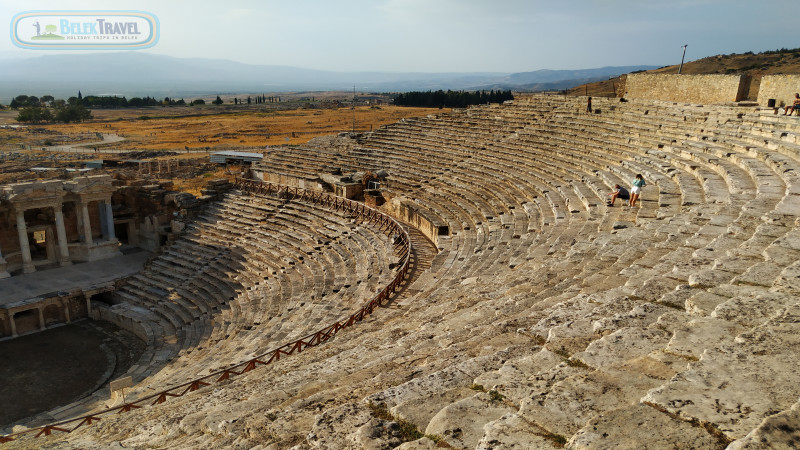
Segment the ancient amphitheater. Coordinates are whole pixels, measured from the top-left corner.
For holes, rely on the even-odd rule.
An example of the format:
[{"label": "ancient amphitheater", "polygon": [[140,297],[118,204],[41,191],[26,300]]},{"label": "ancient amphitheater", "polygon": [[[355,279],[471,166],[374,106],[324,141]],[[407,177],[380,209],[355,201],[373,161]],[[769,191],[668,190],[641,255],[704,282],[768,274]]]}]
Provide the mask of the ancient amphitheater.
[{"label": "ancient amphitheater", "polygon": [[[640,100],[594,99],[594,114],[585,112],[585,98],[531,95],[505,105],[491,105],[400,122],[364,136],[321,139],[303,148],[274,149],[255,170],[269,184],[242,182],[188,227],[183,236],[116,292],[120,300],[112,306],[97,304],[98,314],[137,332],[149,344],[146,353],[129,372],[134,382],[124,401],[80,404],[94,415],[5,437],[7,447],[344,449],[429,448],[528,449],[539,448],[798,448],[800,437],[800,121],[757,106],[713,106]],[[378,209],[405,223],[408,234],[382,212],[310,190],[321,173],[328,173],[381,172],[380,195],[388,201]],[[612,185],[628,185],[637,172],[647,180],[639,207],[605,206]]]}]

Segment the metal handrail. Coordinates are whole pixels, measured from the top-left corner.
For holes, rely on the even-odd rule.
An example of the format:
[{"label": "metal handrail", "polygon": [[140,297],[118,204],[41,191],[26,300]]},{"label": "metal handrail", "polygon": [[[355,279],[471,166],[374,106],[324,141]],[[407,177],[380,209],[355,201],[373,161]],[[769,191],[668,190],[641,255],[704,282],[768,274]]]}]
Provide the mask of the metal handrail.
[{"label": "metal handrail", "polygon": [[237,178],[234,182],[234,186],[244,192],[262,195],[272,195],[312,202],[321,206],[356,215],[376,224],[385,233],[397,234],[394,243],[395,251],[399,251],[403,262],[393,280],[368,302],[357,311],[346,318],[337,321],[311,334],[283,345],[253,358],[230,367],[210,374],[166,389],[140,399],[94,413],[6,435],[0,436],[0,444],[14,441],[21,437],[35,433],[34,437],[49,436],[55,431],[67,433],[101,420],[105,416],[124,413],[143,406],[161,404],[173,397],[180,397],[206,386],[224,381],[251,371],[260,365],[268,365],[285,357],[300,353],[310,347],[321,345],[331,339],[342,330],[353,326],[364,319],[391,297],[408,275],[412,250],[409,234],[394,218],[364,204],[327,193],[254,180]]}]

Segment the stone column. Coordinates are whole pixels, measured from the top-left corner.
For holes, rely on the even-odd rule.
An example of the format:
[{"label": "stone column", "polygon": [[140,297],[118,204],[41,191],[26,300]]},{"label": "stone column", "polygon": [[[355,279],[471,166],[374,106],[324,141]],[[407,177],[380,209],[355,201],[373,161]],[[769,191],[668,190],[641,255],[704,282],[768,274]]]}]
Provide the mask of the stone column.
[{"label": "stone column", "polygon": [[0,248],[0,279],[11,277],[7,270],[7,261],[3,258],[2,251]]},{"label": "stone column", "polygon": [[81,208],[82,220],[84,239],[84,243],[90,245],[93,243],[91,226],[89,213],[88,208],[88,203],[80,203]]},{"label": "stone column", "polygon": [[18,211],[16,216],[17,222],[18,235],[19,239],[23,262],[23,273],[29,273],[34,272],[35,268],[32,259],[28,240],[27,229],[24,217],[24,211]]},{"label": "stone column", "polygon": [[17,337],[18,335],[14,318],[14,313],[9,312],[9,319],[12,335],[12,337]]},{"label": "stone column", "polygon": [[114,227],[114,223],[112,207],[110,201],[104,202],[105,208],[105,219],[107,223],[108,236],[108,240],[114,240],[116,239]]},{"label": "stone column", "polygon": [[97,208],[100,226],[101,236],[101,240],[108,240],[108,231],[106,215],[105,201],[97,201]]},{"label": "stone column", "polygon": [[59,262],[61,266],[66,266],[71,264],[68,247],[63,214],[60,205],[54,207],[56,226],[56,231],[59,248]]},{"label": "stone column", "polygon": [[38,308],[40,326],[40,330],[45,330],[45,322],[43,314],[43,308],[41,307]]},{"label": "stone column", "polygon": [[69,310],[69,299],[62,299],[64,310],[66,322],[67,324],[71,323],[70,313]]}]

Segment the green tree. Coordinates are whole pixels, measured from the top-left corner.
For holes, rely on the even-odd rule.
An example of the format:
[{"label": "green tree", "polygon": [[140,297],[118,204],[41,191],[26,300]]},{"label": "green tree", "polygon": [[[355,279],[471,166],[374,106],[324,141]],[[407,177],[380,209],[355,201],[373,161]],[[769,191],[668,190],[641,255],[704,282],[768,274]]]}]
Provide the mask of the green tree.
[{"label": "green tree", "polygon": [[219,97],[221,96],[217,96],[215,100],[212,103],[216,105],[219,105],[223,104],[223,100]]},{"label": "green tree", "polygon": [[91,112],[82,105],[80,103],[75,105],[68,105],[62,108],[56,109],[55,120],[66,123],[75,122],[80,122],[92,118]]},{"label": "green tree", "polygon": [[18,122],[39,123],[49,122],[53,120],[53,116],[51,112],[48,108],[43,108],[39,106],[29,106],[21,109],[16,119]]}]

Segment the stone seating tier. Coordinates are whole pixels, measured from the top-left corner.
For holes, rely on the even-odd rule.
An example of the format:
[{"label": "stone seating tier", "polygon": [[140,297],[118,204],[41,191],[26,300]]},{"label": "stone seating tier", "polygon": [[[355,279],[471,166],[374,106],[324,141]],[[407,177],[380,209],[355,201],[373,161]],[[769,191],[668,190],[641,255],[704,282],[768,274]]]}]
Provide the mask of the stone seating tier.
[{"label": "stone seating tier", "polygon": [[[585,113],[585,98],[531,96],[507,105],[491,105],[395,123],[349,145],[276,150],[261,164],[277,176],[321,173],[334,166],[348,171],[385,169],[390,173],[382,188],[389,202],[402,201],[451,231],[436,240],[440,252],[404,296],[374,319],[360,325],[358,338],[337,340],[222,388],[208,388],[200,395],[171,400],[167,414],[181,423],[167,438],[138,424],[158,418],[156,410],[132,412],[129,422],[113,421],[115,433],[129,444],[203,446],[213,437],[214,445],[263,445],[344,448],[366,435],[373,446],[395,446],[370,414],[370,403],[457,448],[546,447],[561,441],[568,448],[653,446],[707,448],[747,448],[763,439],[778,444],[792,440],[780,423],[797,421],[800,378],[793,369],[800,360],[796,344],[800,264],[797,123],[753,107],[707,106],[637,100],[593,99],[597,114]],[[202,319],[185,326],[181,314],[202,312],[177,301],[162,310],[122,304],[149,326],[141,332],[154,344],[140,374],[154,385],[227,364],[219,355],[246,357],[306,326],[286,310],[316,321],[347,308],[342,292],[354,292],[373,281],[363,279],[363,267],[349,262],[356,254],[380,247],[370,273],[386,273],[393,254],[379,232],[368,234],[346,218],[318,227],[328,213],[291,202],[272,213],[234,195],[191,230],[204,230],[179,244],[187,250],[158,262],[160,272],[172,265],[176,273],[131,284],[144,293],[137,301],[147,306],[169,279],[184,279],[203,251],[214,261],[215,279],[236,292],[216,309],[208,302]],[[605,197],[615,183],[627,185],[637,172],[648,180],[640,208],[604,207]],[[226,241],[240,243],[242,227],[260,227],[254,249],[223,253]],[[69,442],[103,442],[103,434],[89,429]],[[267,247],[268,241],[295,248],[295,253]],[[253,265],[226,268],[243,258]],[[225,433],[213,428],[224,421]]]}]

